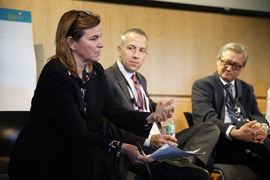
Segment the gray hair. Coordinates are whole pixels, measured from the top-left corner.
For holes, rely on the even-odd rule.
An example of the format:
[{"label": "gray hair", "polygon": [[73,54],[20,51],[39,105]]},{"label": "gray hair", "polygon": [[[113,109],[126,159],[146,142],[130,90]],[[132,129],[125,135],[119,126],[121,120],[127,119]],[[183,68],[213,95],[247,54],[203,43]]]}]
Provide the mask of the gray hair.
[{"label": "gray hair", "polygon": [[120,46],[123,46],[126,40],[126,35],[131,32],[145,36],[147,40],[147,41],[149,46],[149,42],[148,41],[149,41],[148,37],[144,31],[138,28],[132,28],[126,31],[121,35],[120,42]]},{"label": "gray hair", "polygon": [[249,59],[248,55],[247,48],[244,44],[238,43],[229,43],[225,45],[221,48],[221,49],[217,56],[218,59],[220,59],[224,52],[226,52],[228,50],[233,51],[237,53],[241,53],[244,54],[244,60],[243,67],[245,67],[248,61],[248,57]]}]

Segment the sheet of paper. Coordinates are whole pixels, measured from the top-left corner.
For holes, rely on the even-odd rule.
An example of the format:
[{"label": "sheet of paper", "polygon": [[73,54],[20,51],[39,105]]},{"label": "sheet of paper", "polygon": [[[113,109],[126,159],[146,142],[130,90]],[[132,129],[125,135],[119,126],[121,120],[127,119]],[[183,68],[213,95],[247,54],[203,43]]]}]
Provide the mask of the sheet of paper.
[{"label": "sheet of paper", "polygon": [[181,157],[188,156],[198,156],[203,154],[206,152],[200,153],[197,152],[201,149],[199,149],[192,151],[184,151],[174,146],[171,146],[166,143],[160,148],[153,153],[148,155],[147,156],[152,158],[156,160],[161,160],[171,158]]},{"label": "sheet of paper", "polygon": [[34,91],[36,84],[36,62],[34,50],[33,36],[32,27],[31,12],[27,11],[0,8],[0,42],[1,46],[0,51],[0,85],[1,89],[0,98],[1,102],[0,105],[0,111],[23,110],[30,110],[31,101]]}]

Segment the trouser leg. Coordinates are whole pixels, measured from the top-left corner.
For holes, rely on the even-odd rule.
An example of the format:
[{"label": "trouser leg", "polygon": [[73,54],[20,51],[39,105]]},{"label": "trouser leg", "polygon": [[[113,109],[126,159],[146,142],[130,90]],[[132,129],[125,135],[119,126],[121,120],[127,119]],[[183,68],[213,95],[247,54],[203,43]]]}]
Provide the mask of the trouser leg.
[{"label": "trouser leg", "polygon": [[196,157],[204,163],[204,165],[207,165],[209,158],[210,157],[214,147],[219,137],[220,132],[217,126],[210,122],[204,122],[195,125],[180,132],[176,134],[176,137],[178,141],[179,148],[188,151],[195,150],[200,148],[200,152],[205,152],[205,154]]},{"label": "trouser leg", "polygon": [[[37,169],[29,168],[33,165],[24,164],[20,164],[15,162],[11,159],[9,166],[9,173],[10,179],[17,180],[23,179],[50,180],[58,179],[69,180],[77,179],[84,180],[94,179],[97,180],[102,180],[106,179],[111,180],[116,180],[120,179],[118,168],[118,159],[110,156],[106,156],[102,149],[96,146],[89,146],[70,150],[67,156],[61,156],[61,155],[52,162],[49,167],[43,167],[43,169]],[[125,177],[121,178],[125,180]]]},{"label": "trouser leg", "polygon": [[116,157],[106,156],[104,152],[99,147],[95,146],[88,146],[90,147],[86,147],[75,150],[72,150],[69,157],[69,161],[71,165],[70,167],[70,171],[73,172],[74,179],[96,179],[94,180],[109,179],[114,180],[119,179],[118,164],[117,166],[118,160]]},{"label": "trouser leg", "polygon": [[[249,143],[241,141],[229,140],[224,138],[220,138],[219,142],[217,144],[217,149],[215,161],[216,163],[237,164],[243,164],[250,165],[263,175],[264,179],[270,179],[269,172],[269,164],[270,160],[269,149],[266,148],[269,146],[269,139],[266,139],[265,144]],[[248,153],[245,151],[247,150],[251,151]]]}]

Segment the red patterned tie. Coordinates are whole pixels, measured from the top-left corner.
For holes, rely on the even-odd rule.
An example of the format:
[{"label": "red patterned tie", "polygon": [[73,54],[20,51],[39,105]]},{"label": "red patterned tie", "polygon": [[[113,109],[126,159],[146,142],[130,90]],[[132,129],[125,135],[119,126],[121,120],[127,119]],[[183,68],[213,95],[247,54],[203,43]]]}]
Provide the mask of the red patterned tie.
[{"label": "red patterned tie", "polygon": [[134,85],[134,86],[136,90],[138,97],[137,104],[138,110],[143,110],[143,99],[142,94],[140,88],[139,81],[138,81],[136,76],[134,73],[131,77],[132,81],[133,79]]}]

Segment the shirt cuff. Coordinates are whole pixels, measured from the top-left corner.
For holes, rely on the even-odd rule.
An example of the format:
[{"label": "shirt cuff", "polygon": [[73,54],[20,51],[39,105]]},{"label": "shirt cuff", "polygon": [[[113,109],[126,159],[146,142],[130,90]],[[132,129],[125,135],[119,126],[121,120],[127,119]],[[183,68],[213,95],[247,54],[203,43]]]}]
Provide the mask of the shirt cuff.
[{"label": "shirt cuff", "polygon": [[150,129],[151,129],[153,124],[147,124],[147,120],[145,121],[144,130],[146,131]]},{"label": "shirt cuff", "polygon": [[233,129],[231,128],[236,128],[236,126],[232,125],[230,125],[226,131],[226,137],[227,139],[232,140],[230,136],[229,137],[230,131]]},{"label": "shirt cuff", "polygon": [[152,136],[151,133],[145,141],[143,145],[143,146],[148,147],[150,147],[150,141]]}]

